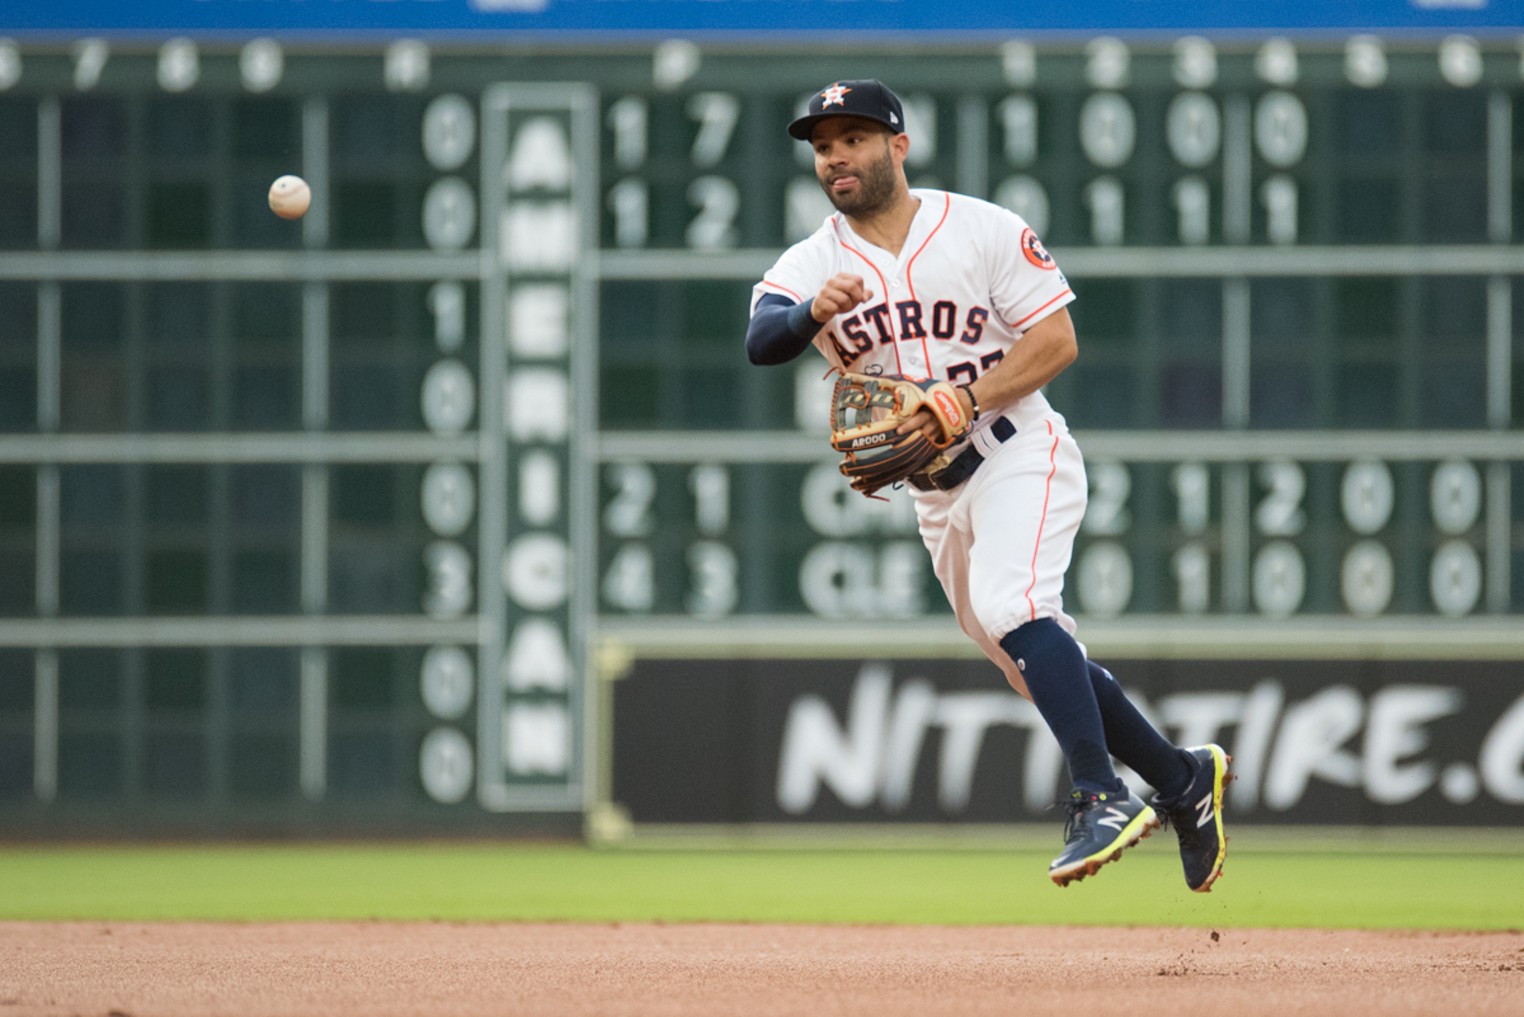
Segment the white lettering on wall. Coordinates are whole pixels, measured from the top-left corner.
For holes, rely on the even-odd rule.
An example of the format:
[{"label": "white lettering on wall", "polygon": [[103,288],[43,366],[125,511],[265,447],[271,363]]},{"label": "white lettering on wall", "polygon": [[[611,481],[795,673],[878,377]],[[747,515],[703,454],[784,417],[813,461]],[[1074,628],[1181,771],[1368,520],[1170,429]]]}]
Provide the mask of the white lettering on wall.
[{"label": "white lettering on wall", "polygon": [[[1349,683],[1330,686],[1297,701],[1289,698],[1281,681],[1266,677],[1244,693],[1217,690],[1177,693],[1160,699],[1154,709],[1135,689],[1129,694],[1140,710],[1177,744],[1222,743],[1234,757],[1233,809],[1247,815],[1261,806],[1281,813],[1295,808],[1316,785],[1353,790],[1380,805],[1404,804],[1434,790],[1450,803],[1465,805],[1484,791],[1503,803],[1524,804],[1524,695],[1500,715],[1480,744],[1475,763],[1436,757],[1430,726],[1463,711],[1467,699],[1462,689],[1447,685],[1392,684],[1365,695]],[[1062,757],[1039,714],[1029,702],[1006,689],[940,691],[924,676],[895,681],[888,662],[868,662],[859,671],[843,713],[818,693],[801,694],[788,709],[783,728],[777,784],[778,805],[789,815],[807,814],[827,792],[851,808],[905,812],[931,766],[938,809],[955,815],[968,809],[987,738],[998,729],[1016,730],[1028,739],[1020,770],[1007,776],[1020,784],[1023,807],[1032,812],[1051,804],[1067,776]],[[1142,779],[1120,766],[1118,771],[1136,791],[1149,791]]]},{"label": "white lettering on wall", "polygon": [[1371,699],[1363,757],[1366,791],[1373,800],[1387,804],[1402,803],[1416,798],[1433,785],[1437,774],[1437,766],[1432,762],[1402,762],[1429,747],[1429,736],[1424,727],[1427,723],[1460,711],[1466,699],[1460,690],[1441,686],[1393,685],[1379,690]]},{"label": "white lettering on wall", "polygon": [[834,710],[821,696],[805,695],[792,705],[784,732],[777,788],[778,803],[787,813],[803,813],[813,806],[822,782],[848,805],[860,808],[868,806],[880,788],[879,771],[882,764],[891,676],[887,665],[865,665],[853,690],[846,727],[839,726]]},{"label": "white lettering on wall", "polygon": [[1029,740],[1026,796],[1028,804],[1052,802],[1052,782],[1061,767],[1059,752],[1034,707],[1013,692],[952,692],[940,694],[924,678],[905,681],[891,696],[892,678],[888,665],[868,662],[857,676],[844,724],[824,698],[810,693],[794,701],[785,723],[777,785],[778,804],[788,813],[803,814],[814,806],[823,787],[854,808],[868,808],[876,803],[892,812],[906,808],[927,734],[937,728],[942,733],[937,786],[940,807],[953,812],[964,810],[969,802],[979,757],[986,734],[995,727],[1013,727],[1042,735]]},{"label": "white lettering on wall", "polygon": [[515,371],[506,383],[505,411],[507,432],[515,441],[526,443],[539,440],[554,444],[565,440],[570,431],[571,407],[568,378],[560,371],[549,369]]},{"label": "white lettering on wall", "polygon": [[554,622],[544,619],[527,619],[516,627],[507,645],[503,668],[504,686],[515,692],[539,690],[563,691],[569,687],[573,671],[571,658],[563,632]]},{"label": "white lettering on wall", "polygon": [[1483,784],[1499,800],[1512,804],[1524,804],[1524,696],[1521,696],[1499,719],[1483,741],[1480,756],[1480,768]]},{"label": "white lettering on wall", "polygon": [[507,706],[504,712],[503,736],[503,755],[508,771],[518,776],[537,775],[559,776],[568,773],[571,754],[571,731],[570,718],[565,704],[561,702],[539,703],[517,703]]}]

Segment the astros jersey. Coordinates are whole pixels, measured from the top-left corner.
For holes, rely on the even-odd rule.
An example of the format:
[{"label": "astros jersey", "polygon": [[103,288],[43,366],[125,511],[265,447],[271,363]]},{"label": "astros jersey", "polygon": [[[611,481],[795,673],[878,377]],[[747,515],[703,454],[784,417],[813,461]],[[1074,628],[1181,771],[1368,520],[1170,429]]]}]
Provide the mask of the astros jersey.
[{"label": "astros jersey", "polygon": [[[1031,327],[1075,299],[1066,280],[1027,224],[1015,213],[982,200],[937,190],[912,190],[921,203],[898,257],[857,237],[842,214],[833,215],[815,234],[786,251],[753,290],[752,309],[764,294],[775,293],[801,303],[811,301],[828,278],[842,272],[860,275],[872,296],[865,304],[825,324],[813,341],[832,365],[855,371],[969,383],[994,367]],[[912,490],[920,535],[960,625],[1004,672],[1012,687],[1025,693],[1025,678],[999,644],[1004,635],[1028,621],[1048,617],[1072,634],[1076,624],[1063,608],[1063,581],[1088,495],[1082,456],[1064,421],[1039,390],[980,418],[969,441],[985,458],[973,477],[949,492]],[[1015,435],[1002,442],[991,427],[999,416],[1015,425]]]},{"label": "astros jersey", "polygon": [[[939,190],[913,189],[910,193],[921,202],[901,251],[895,256],[855,235],[843,214],[832,215],[812,236],[788,249],[753,290],[752,308],[764,294],[775,293],[807,304],[831,276],[844,272],[861,276],[872,295],[866,303],[826,323],[813,341],[832,365],[858,372],[970,383],[993,367],[1030,327],[1075,299],[1066,279],[1025,222],[1010,210],[975,198]],[[1044,395],[1037,391],[1003,411],[1019,428],[1052,414]]]}]

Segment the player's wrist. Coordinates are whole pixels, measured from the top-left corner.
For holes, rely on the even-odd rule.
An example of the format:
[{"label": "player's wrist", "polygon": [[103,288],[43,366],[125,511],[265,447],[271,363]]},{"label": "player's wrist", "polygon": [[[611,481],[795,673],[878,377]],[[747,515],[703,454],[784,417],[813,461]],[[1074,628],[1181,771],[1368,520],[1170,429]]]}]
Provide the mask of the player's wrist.
[{"label": "player's wrist", "polygon": [[981,408],[979,402],[972,389],[972,384],[961,384],[956,387],[964,395],[967,405],[967,414],[970,422],[977,421],[981,415]]},{"label": "player's wrist", "polygon": [[800,303],[788,309],[787,320],[790,331],[799,338],[808,340],[813,338],[820,330],[824,323],[815,318],[813,311],[813,304]]}]

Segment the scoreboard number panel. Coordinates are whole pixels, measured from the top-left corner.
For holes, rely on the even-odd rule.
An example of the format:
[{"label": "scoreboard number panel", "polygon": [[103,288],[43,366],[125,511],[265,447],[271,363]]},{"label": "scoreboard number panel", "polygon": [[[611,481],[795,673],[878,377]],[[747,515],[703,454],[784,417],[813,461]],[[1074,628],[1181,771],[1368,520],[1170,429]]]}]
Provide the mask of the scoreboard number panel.
[{"label": "scoreboard number panel", "polygon": [[[1077,594],[1085,611],[1102,617],[1120,615],[1144,600],[1150,613],[1229,614],[1233,598],[1243,598],[1246,577],[1249,611],[1275,620],[1308,613],[1370,618],[1388,614],[1464,617],[1488,608],[1485,578],[1485,485],[1482,468],[1470,460],[1399,462],[1364,457],[1344,462],[1304,462],[1275,457],[1254,465],[1250,481],[1248,560],[1237,559],[1223,533],[1231,526],[1221,515],[1229,473],[1221,465],[1191,460],[1174,464],[1130,464],[1107,460],[1091,463],[1092,500],[1085,547],[1077,554]],[[1128,503],[1153,500],[1165,508],[1168,524],[1138,535],[1131,532]],[[1138,573],[1171,579],[1171,583],[1133,582]],[[1141,484],[1134,496],[1133,477]]]},{"label": "scoreboard number panel", "polygon": [[[930,632],[949,619],[906,497],[870,503],[849,491],[826,451],[823,367],[750,368],[740,350],[751,283],[830,212],[806,149],[783,134],[805,91],[838,72],[849,54],[687,43],[500,51],[405,37],[329,49],[267,37],[241,41],[86,39],[0,42],[0,286],[0,797],[45,807],[114,797],[207,809],[402,806],[421,819],[576,812],[585,796],[598,636],[713,641],[734,624],[803,635],[860,620]],[[977,194],[1025,216],[1074,282],[1082,358],[1049,389],[1088,453],[1091,504],[1070,575],[1069,599],[1091,632],[1168,631],[1174,645],[1227,645],[1250,624],[1298,625],[1379,644],[1396,630],[1454,644],[1513,625],[1524,606],[1524,440],[1520,440],[1524,249],[1524,69],[1514,40],[1488,37],[1216,40],[1187,34],[1172,40],[990,41],[929,62],[890,52],[867,67],[905,98],[912,183]],[[312,211],[293,223],[269,214],[265,190],[285,172],[311,183]]]},{"label": "scoreboard number panel", "polygon": [[[1389,615],[1453,618],[1517,611],[1511,590],[1489,574],[1489,508],[1510,497],[1508,476],[1470,459],[1419,460],[1361,457],[1335,461],[1308,461],[1278,456],[1243,465],[1225,451],[1223,461],[1091,458],[1090,503],[1069,581],[1081,615],[1103,620],[1133,614],[1185,616],[1197,622],[1246,615],[1275,620],[1311,615],[1366,619]],[[654,463],[612,462],[604,467],[600,602],[610,615],[718,617],[729,615],[800,613],[828,619],[915,618],[948,612],[921,550],[908,500],[898,499],[887,509],[844,491],[833,463],[725,467],[712,463]],[[747,524],[727,524],[733,489]],[[773,539],[748,539],[759,527]]]}]

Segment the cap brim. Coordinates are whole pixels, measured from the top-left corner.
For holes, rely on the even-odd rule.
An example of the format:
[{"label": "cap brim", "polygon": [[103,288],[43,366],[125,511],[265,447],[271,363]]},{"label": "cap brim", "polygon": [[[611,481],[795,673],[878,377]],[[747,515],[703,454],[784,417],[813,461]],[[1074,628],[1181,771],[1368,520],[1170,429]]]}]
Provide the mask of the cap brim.
[{"label": "cap brim", "polygon": [[788,134],[797,140],[806,141],[810,140],[814,124],[825,117],[819,115],[809,115],[797,119],[788,125]]},{"label": "cap brim", "polygon": [[790,123],[787,130],[790,136],[801,141],[809,141],[816,123],[823,120],[844,117],[860,119],[881,125],[895,133],[903,133],[899,128],[884,119],[859,113],[831,112],[814,114],[801,117]]}]

